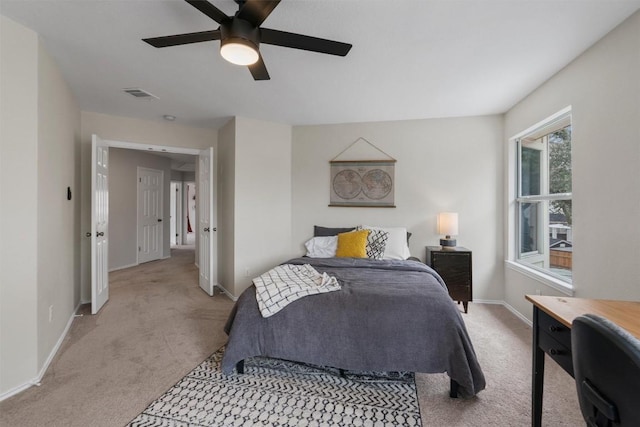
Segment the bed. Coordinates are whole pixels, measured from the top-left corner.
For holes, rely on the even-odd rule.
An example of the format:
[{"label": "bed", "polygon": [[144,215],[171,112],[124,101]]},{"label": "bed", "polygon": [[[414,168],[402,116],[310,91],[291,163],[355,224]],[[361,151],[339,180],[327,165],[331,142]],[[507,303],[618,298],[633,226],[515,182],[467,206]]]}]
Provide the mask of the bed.
[{"label": "bed", "polygon": [[243,360],[256,355],[356,371],[403,371],[427,373],[447,373],[451,380],[452,396],[472,397],[485,388],[485,380],[459,310],[448,294],[445,284],[435,271],[420,262],[411,260],[378,260],[363,258],[316,258],[302,257],[289,260],[285,264],[309,264],[319,272],[335,276],[342,287],[337,291],[307,296],[291,303],[275,315],[263,318],[259,309],[254,285],[245,290],[236,303],[224,328],[229,337],[222,364],[223,373],[229,374],[242,365]]}]

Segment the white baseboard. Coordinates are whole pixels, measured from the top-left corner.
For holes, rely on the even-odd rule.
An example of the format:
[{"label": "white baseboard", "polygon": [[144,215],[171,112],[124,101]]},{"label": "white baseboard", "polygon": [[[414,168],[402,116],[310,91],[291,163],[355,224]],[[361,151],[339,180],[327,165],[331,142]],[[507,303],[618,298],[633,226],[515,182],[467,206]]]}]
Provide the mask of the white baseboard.
[{"label": "white baseboard", "polygon": [[504,305],[504,301],[502,300],[489,300],[475,299],[471,302],[483,304]]},{"label": "white baseboard", "polygon": [[517,318],[521,320],[529,326],[533,326],[533,323],[518,311],[510,305],[504,301],[498,300],[478,300],[474,299],[473,302],[480,304],[495,304],[504,306],[508,310],[514,314]]},{"label": "white baseboard", "polygon": [[133,267],[140,265],[137,263],[132,263],[134,264],[123,265],[125,266],[120,266],[107,270],[110,272],[116,271]]},{"label": "white baseboard", "polygon": [[216,284],[215,287],[216,287],[222,291],[228,298],[235,302],[236,301],[238,300],[238,297],[233,296],[231,293],[222,286],[220,284]]},{"label": "white baseboard", "polygon": [[26,383],[9,390],[8,391],[1,394],[0,395],[0,402],[17,394],[27,389],[36,384],[31,381]]},{"label": "white baseboard", "polygon": [[82,303],[81,301],[75,308],[62,333],[36,377],[25,383],[0,394],[0,402],[21,392],[33,386],[39,386],[41,381],[45,374],[50,364],[60,348],[69,330],[79,308]]},{"label": "white baseboard", "polygon": [[532,326],[532,322],[522,314],[519,312],[513,307],[507,303],[503,301],[503,305],[517,317],[527,324],[527,325]]},{"label": "white baseboard", "polygon": [[500,300],[475,300],[472,302],[476,303],[487,304],[492,304],[501,305],[505,307],[517,317],[525,323],[530,326],[532,326],[532,322],[513,307],[509,304],[504,301]]}]

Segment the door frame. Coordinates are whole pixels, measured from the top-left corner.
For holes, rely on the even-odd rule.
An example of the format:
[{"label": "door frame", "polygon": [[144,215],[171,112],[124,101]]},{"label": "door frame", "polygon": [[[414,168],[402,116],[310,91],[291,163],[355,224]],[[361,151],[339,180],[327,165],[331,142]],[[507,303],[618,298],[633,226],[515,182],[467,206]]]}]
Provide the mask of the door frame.
[{"label": "door frame", "polygon": [[[198,157],[202,150],[197,148],[192,148],[169,146],[137,143],[113,140],[102,139],[102,141],[108,148],[121,148],[147,152],[152,154],[163,153],[170,153],[194,155],[194,156]],[[217,192],[214,192],[213,198],[214,206],[217,206]],[[214,286],[222,289],[219,284],[216,277],[214,281]],[[211,178],[216,184],[217,176]],[[89,260],[91,256],[91,248],[89,248]],[[212,259],[213,263],[217,264],[217,259]],[[91,274],[91,266],[90,266],[89,278]],[[196,175],[196,186],[198,179]],[[198,259],[197,252],[196,254],[196,260]],[[198,247],[196,242],[196,252]],[[197,234],[195,239],[198,239]]]},{"label": "door frame", "polygon": [[[172,211],[170,207],[170,244],[172,237],[175,241],[175,245],[183,245],[183,231],[182,227],[183,221],[182,217],[183,215],[183,199],[182,195],[183,191],[183,181],[170,180],[170,200],[172,200],[175,206]],[[173,234],[171,231],[171,224],[173,224]],[[173,190],[175,184],[175,193]]]}]

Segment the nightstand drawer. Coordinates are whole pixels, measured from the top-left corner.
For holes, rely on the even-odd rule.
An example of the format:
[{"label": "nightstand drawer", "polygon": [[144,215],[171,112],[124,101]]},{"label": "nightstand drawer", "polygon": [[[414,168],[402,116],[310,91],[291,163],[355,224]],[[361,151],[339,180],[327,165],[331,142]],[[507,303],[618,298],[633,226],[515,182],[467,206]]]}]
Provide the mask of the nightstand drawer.
[{"label": "nightstand drawer", "polygon": [[460,254],[456,253],[446,254],[436,253],[432,255],[432,266],[441,276],[447,285],[469,285],[471,282],[471,274],[470,267],[471,259],[470,254],[466,253]]}]

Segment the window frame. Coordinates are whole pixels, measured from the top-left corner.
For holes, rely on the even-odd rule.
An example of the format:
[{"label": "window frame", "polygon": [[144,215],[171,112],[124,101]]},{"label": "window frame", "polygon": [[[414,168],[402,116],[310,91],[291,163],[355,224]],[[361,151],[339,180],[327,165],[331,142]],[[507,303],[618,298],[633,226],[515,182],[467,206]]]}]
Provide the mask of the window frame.
[{"label": "window frame", "polygon": [[[523,260],[528,256],[532,257],[537,256],[550,256],[548,246],[544,242],[549,240],[544,238],[546,232],[544,225],[549,220],[539,219],[537,227],[538,239],[538,249],[530,252],[522,253],[521,239],[522,205],[526,203],[538,203],[538,217],[549,216],[549,202],[556,200],[572,200],[572,192],[548,194],[548,186],[546,182],[541,186],[540,195],[521,195],[522,189],[522,140],[536,140],[566,126],[572,125],[571,106],[568,106],[509,139],[509,198],[510,202],[508,208],[508,257],[506,261],[506,267],[520,272],[568,295],[573,295],[574,286],[573,277],[569,278],[554,273],[551,269],[536,266]],[[541,166],[548,178],[548,172],[547,159],[544,159]]]}]

